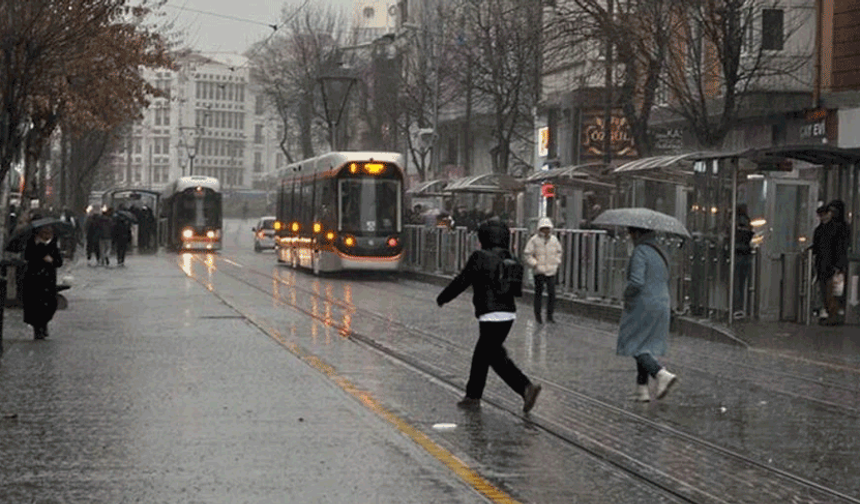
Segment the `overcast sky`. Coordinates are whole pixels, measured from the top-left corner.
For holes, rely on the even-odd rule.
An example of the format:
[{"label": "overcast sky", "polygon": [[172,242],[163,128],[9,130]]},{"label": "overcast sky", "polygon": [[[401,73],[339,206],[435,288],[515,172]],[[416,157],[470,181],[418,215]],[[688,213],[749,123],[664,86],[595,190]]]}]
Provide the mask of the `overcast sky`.
[{"label": "overcast sky", "polygon": [[[242,53],[253,43],[270,35],[273,30],[268,25],[277,25],[284,5],[295,7],[304,4],[306,0],[169,0],[163,9],[166,19],[175,19],[177,28],[185,32],[187,45],[204,52],[227,52]],[[351,10],[354,0],[307,0],[313,4],[326,3]]]}]

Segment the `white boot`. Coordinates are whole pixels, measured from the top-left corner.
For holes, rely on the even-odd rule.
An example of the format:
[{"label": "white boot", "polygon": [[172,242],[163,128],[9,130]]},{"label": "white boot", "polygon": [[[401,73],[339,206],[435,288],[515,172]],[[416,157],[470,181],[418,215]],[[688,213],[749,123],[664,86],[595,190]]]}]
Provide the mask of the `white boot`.
[{"label": "white boot", "polygon": [[662,368],[657,374],[655,378],[657,383],[656,396],[657,399],[662,399],[668,392],[670,388],[677,384],[677,376],[671,373]]},{"label": "white boot", "polygon": [[634,399],[638,402],[650,402],[650,393],[648,385],[637,385]]}]

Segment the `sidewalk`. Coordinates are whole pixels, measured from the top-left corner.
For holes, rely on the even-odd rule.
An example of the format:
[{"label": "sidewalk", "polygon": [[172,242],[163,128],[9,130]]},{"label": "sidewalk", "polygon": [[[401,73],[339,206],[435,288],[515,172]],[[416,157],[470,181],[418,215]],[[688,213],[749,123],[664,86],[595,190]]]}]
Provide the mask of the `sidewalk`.
[{"label": "sidewalk", "polygon": [[130,256],[124,268],[89,267],[78,261],[59,274],[75,276],[67,310],[57,311],[46,340],[34,341],[31,329],[21,321],[21,309],[4,310],[4,354],[0,359],[0,502],[5,504],[41,502],[106,503],[131,502],[195,502],[218,503],[255,502],[379,502],[382,494],[387,502],[485,502],[478,494],[372,412],[321,374],[294,356],[199,283],[185,276],[174,255]]}]

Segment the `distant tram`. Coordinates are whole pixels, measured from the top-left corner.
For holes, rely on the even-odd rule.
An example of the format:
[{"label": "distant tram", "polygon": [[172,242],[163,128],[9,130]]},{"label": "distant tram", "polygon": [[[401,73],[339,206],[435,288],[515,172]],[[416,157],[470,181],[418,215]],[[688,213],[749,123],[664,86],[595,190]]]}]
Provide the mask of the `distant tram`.
[{"label": "distant tram", "polygon": [[159,216],[160,223],[161,243],[169,250],[181,251],[186,250],[220,250],[222,245],[222,196],[219,180],[211,176],[184,176],[168,183],[161,196]]},{"label": "distant tram", "polygon": [[276,210],[276,249],[278,262],[311,269],[316,273],[346,270],[399,270],[403,255],[402,239],[404,182],[402,154],[388,152],[333,152],[286,166],[275,173],[273,183],[277,191]]}]

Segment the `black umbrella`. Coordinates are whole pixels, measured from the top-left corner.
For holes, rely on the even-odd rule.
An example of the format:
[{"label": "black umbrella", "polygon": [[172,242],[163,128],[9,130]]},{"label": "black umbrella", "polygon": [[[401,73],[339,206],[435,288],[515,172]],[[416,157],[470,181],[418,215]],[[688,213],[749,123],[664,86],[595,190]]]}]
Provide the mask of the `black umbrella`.
[{"label": "black umbrella", "polygon": [[138,221],[137,216],[131,212],[126,210],[116,210],[115,215],[128,221],[132,223],[137,223]]},{"label": "black umbrella", "polygon": [[28,241],[35,231],[46,226],[53,226],[55,234],[62,234],[69,235],[74,234],[75,229],[73,223],[53,217],[45,217],[30,222],[14,230],[9,239],[5,248],[7,251],[16,252],[20,252],[24,250]]}]

